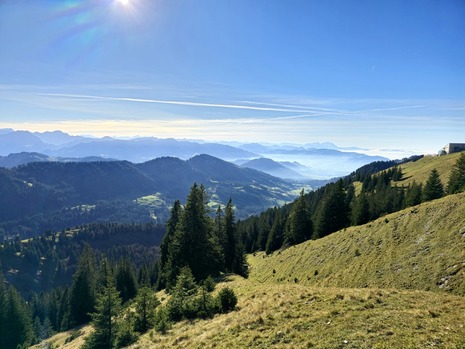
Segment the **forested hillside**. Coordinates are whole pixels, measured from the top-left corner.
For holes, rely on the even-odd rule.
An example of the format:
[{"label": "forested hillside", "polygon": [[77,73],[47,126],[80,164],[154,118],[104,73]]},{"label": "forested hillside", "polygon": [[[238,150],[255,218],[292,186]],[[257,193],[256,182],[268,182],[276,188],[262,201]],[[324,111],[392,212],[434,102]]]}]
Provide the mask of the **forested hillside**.
[{"label": "forested hillside", "polygon": [[[33,292],[47,292],[57,287],[69,285],[76,268],[80,256],[86,244],[92,248],[98,256],[105,254],[111,260],[116,261],[123,257],[128,258],[137,269],[145,266],[153,269],[159,257],[159,247],[165,232],[165,227],[153,223],[135,224],[97,223],[57,232],[50,231],[39,236],[24,240],[16,239],[2,243],[0,250],[0,266],[6,281],[11,284],[26,298]],[[152,279],[157,278],[154,270]]]},{"label": "forested hillside", "polygon": [[246,217],[270,207],[292,201],[295,197],[296,185],[252,169],[243,168],[207,155],[200,155],[186,161],[175,158],[161,158],[140,164],[118,161],[77,163],[43,162],[32,163],[12,169],[0,169],[0,189],[2,193],[0,197],[0,236],[14,236],[27,237],[37,235],[47,230],[61,230],[67,227],[99,221],[108,222],[145,222],[155,220],[159,223],[164,223],[169,215],[169,209],[177,198],[186,196],[194,182],[203,183],[208,191],[212,205],[226,204],[231,197],[238,207],[237,213],[239,217]]}]

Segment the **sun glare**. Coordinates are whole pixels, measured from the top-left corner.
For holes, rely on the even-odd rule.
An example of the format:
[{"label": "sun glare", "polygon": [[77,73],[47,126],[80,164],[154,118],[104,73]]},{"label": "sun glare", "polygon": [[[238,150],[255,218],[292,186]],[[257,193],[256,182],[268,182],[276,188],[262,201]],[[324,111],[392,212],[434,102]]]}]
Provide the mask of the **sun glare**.
[{"label": "sun glare", "polygon": [[117,2],[125,6],[129,5],[130,1],[131,0],[117,0]]}]

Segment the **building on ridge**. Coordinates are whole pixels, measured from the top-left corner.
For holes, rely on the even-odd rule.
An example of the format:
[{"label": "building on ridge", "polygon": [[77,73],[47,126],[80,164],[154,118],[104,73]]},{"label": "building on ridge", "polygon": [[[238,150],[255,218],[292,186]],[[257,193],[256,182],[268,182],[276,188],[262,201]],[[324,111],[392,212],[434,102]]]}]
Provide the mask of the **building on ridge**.
[{"label": "building on ridge", "polygon": [[465,143],[449,143],[442,149],[441,153],[449,154],[465,151]]}]

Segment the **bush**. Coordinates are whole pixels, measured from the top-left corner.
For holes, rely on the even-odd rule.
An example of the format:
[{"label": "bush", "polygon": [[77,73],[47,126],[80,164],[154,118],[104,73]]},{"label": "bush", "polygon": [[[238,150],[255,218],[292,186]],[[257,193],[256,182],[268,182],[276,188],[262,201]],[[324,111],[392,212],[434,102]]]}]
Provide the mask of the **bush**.
[{"label": "bush", "polygon": [[237,297],[232,289],[228,287],[221,289],[218,294],[217,299],[219,307],[221,312],[226,313],[226,312],[234,310],[237,303]]},{"label": "bush", "polygon": [[203,285],[207,291],[208,292],[213,292],[215,288],[216,285],[215,282],[211,276],[209,276],[203,281]]}]

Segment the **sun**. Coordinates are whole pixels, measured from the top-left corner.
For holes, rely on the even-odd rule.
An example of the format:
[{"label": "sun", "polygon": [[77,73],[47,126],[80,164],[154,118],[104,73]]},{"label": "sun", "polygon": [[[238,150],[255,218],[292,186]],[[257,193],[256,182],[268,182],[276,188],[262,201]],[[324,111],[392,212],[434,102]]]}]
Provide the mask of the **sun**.
[{"label": "sun", "polygon": [[130,4],[130,0],[116,0],[117,2],[125,6],[129,5]]}]

